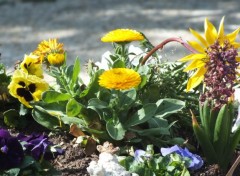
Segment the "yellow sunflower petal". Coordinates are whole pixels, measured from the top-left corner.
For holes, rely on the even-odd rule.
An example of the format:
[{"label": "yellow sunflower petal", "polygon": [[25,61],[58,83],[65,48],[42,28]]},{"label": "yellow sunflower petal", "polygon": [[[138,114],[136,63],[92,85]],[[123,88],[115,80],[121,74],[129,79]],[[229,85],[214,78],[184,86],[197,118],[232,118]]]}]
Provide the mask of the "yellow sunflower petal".
[{"label": "yellow sunflower petal", "polygon": [[187,92],[198,86],[203,80],[204,79],[204,75],[206,72],[206,71],[205,67],[201,67],[203,68],[198,69],[194,74],[188,81],[186,92],[187,90]]},{"label": "yellow sunflower petal", "polygon": [[195,60],[191,62],[183,71],[185,72],[196,69],[196,68],[200,68],[205,66],[205,62],[204,62],[201,60]]},{"label": "yellow sunflower petal", "polygon": [[222,17],[219,27],[218,33],[218,37],[221,43],[222,42],[223,44],[224,40],[224,17]]},{"label": "yellow sunflower petal", "polygon": [[197,32],[194,30],[190,28],[190,32],[200,41],[203,46],[207,47],[207,43],[205,39]]},{"label": "yellow sunflower petal", "polygon": [[227,34],[226,37],[229,41],[231,43],[233,43],[235,41],[238,34],[240,30],[240,28],[237,29],[231,33]]},{"label": "yellow sunflower petal", "polygon": [[206,51],[204,49],[198,42],[194,41],[188,41],[188,43],[192,48],[201,53],[204,53]]},{"label": "yellow sunflower petal", "polygon": [[207,41],[209,45],[212,45],[217,39],[217,31],[214,25],[206,18],[205,21],[205,27],[204,25],[205,31],[205,36]]},{"label": "yellow sunflower petal", "polygon": [[188,55],[178,60],[178,61],[182,62],[186,62],[190,60],[201,59],[202,59],[206,58],[206,54],[191,54],[189,55]]}]

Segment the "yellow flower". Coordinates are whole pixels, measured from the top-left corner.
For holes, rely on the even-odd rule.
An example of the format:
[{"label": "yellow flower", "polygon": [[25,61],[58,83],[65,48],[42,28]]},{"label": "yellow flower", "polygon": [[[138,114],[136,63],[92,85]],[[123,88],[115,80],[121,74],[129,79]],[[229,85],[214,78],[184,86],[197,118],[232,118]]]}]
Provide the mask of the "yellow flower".
[{"label": "yellow flower", "polygon": [[32,106],[28,103],[32,101],[37,101],[41,100],[41,94],[48,89],[48,83],[46,82],[42,79],[34,75],[29,75],[24,72],[20,70],[16,70],[13,75],[12,78],[12,80],[8,87],[9,91],[9,92],[13,97],[18,98],[19,101],[26,106],[30,108],[32,108]]},{"label": "yellow flower", "polygon": [[[180,61],[185,62],[192,61],[185,69],[184,71],[186,72],[191,70],[195,70],[195,73],[191,76],[189,80],[188,79],[187,90],[185,91],[189,91],[196,87],[203,81],[204,77],[205,74],[207,70],[206,65],[209,61],[209,57],[208,53],[212,52],[210,46],[214,45],[217,41],[222,47],[226,44],[230,45],[237,49],[240,47],[240,43],[235,42],[237,36],[240,30],[240,28],[237,29],[231,33],[226,35],[224,33],[224,16],[221,21],[219,26],[219,30],[217,31],[213,24],[206,18],[205,21],[204,25],[205,31],[205,38],[200,35],[199,33],[192,29],[190,29],[190,31],[198,40],[198,42],[194,41],[188,41],[189,45],[196,50],[196,53],[191,54],[179,60]],[[237,57],[236,60],[239,60],[239,57]]]},{"label": "yellow flower", "polygon": [[135,30],[127,29],[118,29],[111,31],[102,37],[101,40],[103,42],[127,42],[143,40],[144,38],[144,36],[139,32]]},{"label": "yellow flower", "polygon": [[140,74],[131,69],[125,68],[113,68],[113,69],[103,72],[103,73],[99,78],[99,85],[108,89],[124,90],[136,87],[140,84],[141,80]]},{"label": "yellow flower", "polygon": [[51,54],[64,54],[64,52],[65,52],[63,47],[63,43],[58,43],[57,39],[50,39],[47,41],[45,40],[40,43],[37,48],[33,53],[34,54],[40,57],[42,60],[47,59],[48,55]]},{"label": "yellow flower", "polygon": [[52,53],[53,54],[49,54],[47,57],[47,59],[50,65],[59,66],[60,66],[64,63],[65,59],[65,55],[64,54]]},{"label": "yellow flower", "polygon": [[29,55],[25,55],[24,58],[23,62],[21,62],[20,67],[22,71],[31,75],[35,75],[41,78],[43,78],[43,73],[41,61],[40,62],[39,56],[38,56],[31,54]]}]

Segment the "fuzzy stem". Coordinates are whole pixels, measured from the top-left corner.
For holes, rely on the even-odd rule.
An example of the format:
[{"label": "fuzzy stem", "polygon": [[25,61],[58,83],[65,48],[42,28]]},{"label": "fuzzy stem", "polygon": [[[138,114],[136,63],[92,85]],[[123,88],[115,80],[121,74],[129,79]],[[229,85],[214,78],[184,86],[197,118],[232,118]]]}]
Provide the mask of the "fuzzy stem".
[{"label": "fuzzy stem", "polygon": [[145,63],[151,55],[155,53],[158,49],[162,49],[164,46],[165,45],[170,42],[174,42],[173,41],[180,43],[182,45],[191,52],[193,53],[197,52],[195,50],[180,38],[169,38],[165,40],[151,50],[143,59],[141,63],[141,65],[144,65]]}]

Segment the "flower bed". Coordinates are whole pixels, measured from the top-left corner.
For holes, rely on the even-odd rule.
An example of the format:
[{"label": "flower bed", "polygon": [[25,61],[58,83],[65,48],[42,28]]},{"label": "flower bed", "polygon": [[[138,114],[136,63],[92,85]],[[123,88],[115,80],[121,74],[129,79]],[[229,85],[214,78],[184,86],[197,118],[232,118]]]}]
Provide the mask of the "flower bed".
[{"label": "flower bed", "polygon": [[[231,175],[236,168],[239,161],[237,150],[240,138],[240,129],[237,117],[239,102],[237,101],[239,94],[234,93],[238,86],[239,78],[238,72],[239,62],[238,50],[240,43],[236,42],[240,27],[228,35],[224,34],[224,18],[221,19],[218,32],[212,23],[206,19],[204,24],[205,32],[204,37],[191,28],[190,32],[199,40],[186,42],[180,38],[169,38],[154,47],[144,34],[132,29],[119,29],[111,31],[101,38],[102,42],[110,42],[113,46],[113,51],[104,54],[101,62],[94,63],[90,61],[87,65],[89,77],[88,83],[84,83],[80,76],[81,66],[78,58],[73,65],[66,65],[67,54],[62,43],[55,39],[51,39],[40,42],[35,51],[25,56],[22,62],[15,66],[15,72],[9,76],[6,72],[3,64],[0,68],[0,101],[1,105],[0,156],[0,174],[20,175],[29,174],[41,175],[45,174],[56,175],[132,175],[199,175],[203,174],[212,175]],[[174,62],[166,61],[157,51],[170,42],[178,42],[192,53]],[[44,74],[51,76],[52,81],[44,79]],[[132,46],[131,42],[139,45],[140,47]],[[187,65],[183,62],[192,61]],[[26,130],[29,126],[35,127]]]}]

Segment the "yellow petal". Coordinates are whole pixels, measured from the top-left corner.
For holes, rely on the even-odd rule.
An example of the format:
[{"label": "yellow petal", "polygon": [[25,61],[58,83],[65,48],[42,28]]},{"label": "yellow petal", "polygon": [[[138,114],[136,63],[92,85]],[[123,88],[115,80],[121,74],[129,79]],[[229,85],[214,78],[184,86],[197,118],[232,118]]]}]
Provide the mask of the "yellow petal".
[{"label": "yellow petal", "polygon": [[190,32],[200,41],[203,46],[207,47],[208,46],[206,41],[199,33],[194,30],[190,28]]},{"label": "yellow petal", "polygon": [[240,48],[240,43],[234,42],[232,43],[231,43],[234,47],[235,48]]},{"label": "yellow petal", "polygon": [[188,65],[183,71],[185,72],[198,68],[204,67],[205,66],[205,62],[204,62],[201,60],[195,60],[191,62],[192,63]]},{"label": "yellow petal", "polygon": [[205,29],[205,36],[207,41],[209,45],[212,45],[217,39],[217,31],[213,24],[211,22],[210,23],[206,17],[205,22],[205,27],[204,25]]},{"label": "yellow petal", "polygon": [[198,43],[195,41],[188,41],[188,44],[197,51],[201,53],[204,53],[205,51],[203,47]]},{"label": "yellow petal", "polygon": [[219,27],[218,33],[218,37],[220,41],[225,42],[223,41],[224,39],[224,17],[222,17]]},{"label": "yellow petal", "polygon": [[240,28],[237,29],[231,33],[227,34],[226,36],[231,44],[233,42],[235,41],[238,34],[240,30]]},{"label": "yellow petal", "polygon": [[178,60],[178,61],[182,62],[186,62],[190,60],[201,59],[206,58],[206,55],[204,54],[191,54],[189,55],[188,55]]},{"label": "yellow petal", "polygon": [[236,61],[239,62],[240,62],[240,57],[236,57]]},{"label": "yellow petal", "polygon": [[188,81],[186,92],[187,90],[187,92],[198,86],[203,80],[204,79],[204,75],[206,71],[205,67],[201,67],[203,68],[198,69],[194,74]]}]

